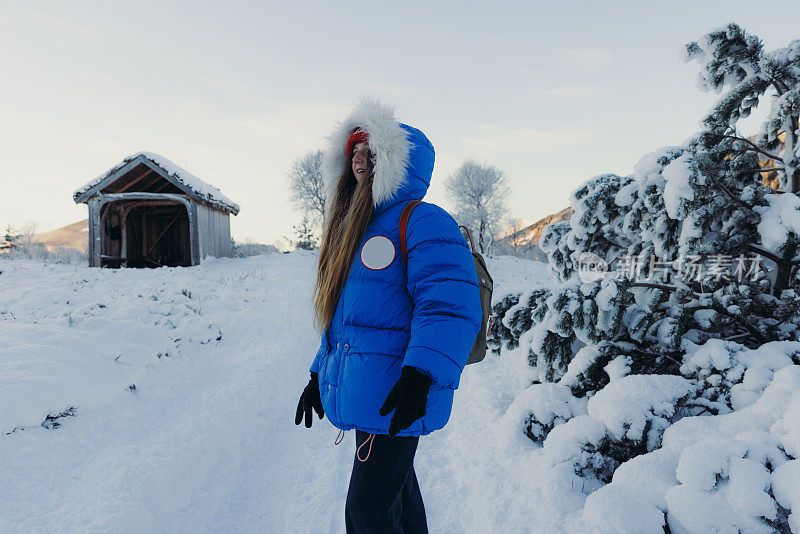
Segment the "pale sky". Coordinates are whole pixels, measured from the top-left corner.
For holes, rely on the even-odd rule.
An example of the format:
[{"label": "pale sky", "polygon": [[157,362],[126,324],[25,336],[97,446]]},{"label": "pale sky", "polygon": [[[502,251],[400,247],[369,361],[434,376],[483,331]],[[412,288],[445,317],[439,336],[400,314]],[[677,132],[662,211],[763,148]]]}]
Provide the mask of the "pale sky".
[{"label": "pale sky", "polygon": [[396,1],[348,2],[163,1],[112,2],[104,1],[0,1],[0,185],[0,227],[34,221],[43,232],[86,218],[87,207],[73,204],[72,192],[138,150],[160,153],[216,187],[242,207],[231,221],[233,237],[271,243],[291,232],[302,216],[290,207],[286,174],[294,158],[323,146],[325,138],[361,95],[372,95],[395,105],[397,118],[424,131],[436,148],[436,167],[427,200],[449,208],[443,186],[445,178],[469,157],[506,172],[512,192],[509,215],[531,222],[566,206],[569,193],[588,178],[608,171],[628,175],[640,157],[664,145],[679,144],[699,129],[699,122],[719,96],[696,89],[697,63],[683,63],[677,55],[683,44],[732,21],[761,38],[769,51],[800,37],[800,1],[789,1],[469,2]]}]

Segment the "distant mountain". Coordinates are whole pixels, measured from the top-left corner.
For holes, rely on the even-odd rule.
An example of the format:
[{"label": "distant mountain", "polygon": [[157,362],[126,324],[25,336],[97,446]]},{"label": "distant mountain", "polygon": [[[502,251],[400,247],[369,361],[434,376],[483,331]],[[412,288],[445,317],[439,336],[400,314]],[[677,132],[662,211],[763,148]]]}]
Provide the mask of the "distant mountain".
[{"label": "distant mountain", "polygon": [[[569,219],[572,214],[572,209],[568,207],[554,214],[549,215],[517,231],[495,239],[495,248],[499,254],[510,254],[531,259],[546,261],[546,257],[537,246],[544,228],[549,224]],[[88,240],[88,218],[51,231],[34,235],[33,241],[40,243],[51,251],[57,247],[62,247],[85,250]],[[239,246],[245,246],[239,242]]]},{"label": "distant mountain", "polygon": [[33,237],[33,241],[40,243],[45,246],[48,250],[52,250],[57,247],[63,247],[84,250],[88,243],[88,219],[86,219],[49,232],[37,234]]},{"label": "distant mountain", "polygon": [[495,248],[502,254],[510,254],[521,257],[542,261],[546,261],[546,257],[543,252],[539,249],[538,244],[543,230],[549,224],[566,220],[570,218],[573,212],[571,208],[568,207],[556,213],[545,217],[536,222],[517,231],[505,235],[495,240]]},{"label": "distant mountain", "polygon": [[[44,245],[50,252],[59,247],[72,248],[81,251],[85,251],[88,241],[88,219],[87,219],[57,229],[49,232],[37,234],[33,237],[32,241]],[[279,250],[274,246],[248,242],[244,243],[236,242],[235,247],[236,255],[242,257],[277,252]]]}]

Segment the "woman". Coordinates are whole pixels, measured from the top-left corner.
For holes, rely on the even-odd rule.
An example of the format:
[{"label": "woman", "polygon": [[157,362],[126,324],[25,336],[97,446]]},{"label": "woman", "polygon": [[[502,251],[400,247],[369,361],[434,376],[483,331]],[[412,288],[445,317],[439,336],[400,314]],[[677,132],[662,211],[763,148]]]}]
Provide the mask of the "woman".
[{"label": "woman", "polygon": [[418,438],[443,427],[449,418],[454,392],[480,326],[481,312],[477,277],[471,253],[452,216],[434,204],[422,203],[411,213],[406,232],[408,266],[400,253],[399,228],[402,210],[411,200],[423,198],[429,186],[434,162],[434,148],[422,132],[395,119],[392,108],[364,99],[330,137],[330,148],[324,162],[327,191],[326,221],[317,270],[315,316],[322,334],[321,345],[310,368],[311,378],[300,399],[295,422],[311,427],[312,409],[342,431],[355,428],[357,449],[346,502],[345,517],[348,533],[404,532],[427,532],[424,508],[413,464]]}]

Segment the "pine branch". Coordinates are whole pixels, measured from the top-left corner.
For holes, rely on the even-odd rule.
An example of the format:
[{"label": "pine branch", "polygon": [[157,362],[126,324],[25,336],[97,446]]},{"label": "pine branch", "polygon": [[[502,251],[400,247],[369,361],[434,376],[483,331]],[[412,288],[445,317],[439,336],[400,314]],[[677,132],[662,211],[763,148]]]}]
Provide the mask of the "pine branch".
[{"label": "pine branch", "polygon": [[744,327],[750,334],[753,337],[761,344],[767,343],[769,340],[764,337],[758,330],[743,317],[736,316],[730,312],[718,302],[712,302],[711,309],[729,317],[733,319]]},{"label": "pine branch", "polygon": [[713,134],[719,136],[719,137],[731,139],[739,141],[744,142],[751,146],[750,151],[755,151],[762,154],[771,159],[778,161],[783,161],[782,159],[775,155],[769,153],[763,150],[750,140],[736,136],[727,135],[723,134]]},{"label": "pine branch", "polygon": [[787,314],[783,319],[779,321],[774,324],[770,325],[770,328],[774,330],[777,327],[784,323],[792,316],[791,314]]},{"label": "pine branch", "polygon": [[740,172],[746,173],[757,172],[762,173],[766,173],[774,171],[785,171],[785,168],[781,167],[774,167],[770,168],[760,168],[748,169]]},{"label": "pine branch", "polygon": [[727,337],[723,338],[723,340],[727,341],[731,341],[736,339],[740,339],[744,337],[747,337],[751,334],[747,333],[739,333],[741,334],[737,334]]},{"label": "pine branch", "polygon": [[[663,284],[640,282],[632,282],[630,287],[642,287],[654,289],[660,289],[668,291],[676,291],[683,288]],[[700,299],[700,295],[693,292],[688,292],[688,294],[695,298]]]},{"label": "pine branch", "polygon": [[670,356],[666,354],[659,355],[671,361],[679,366],[681,365],[681,362],[678,361]]},{"label": "pine branch", "polygon": [[[731,318],[745,328],[749,332],[750,336],[754,338],[762,344],[769,341],[752,325],[743,317],[736,316],[730,312],[723,306],[717,302],[712,302],[710,306],[703,306],[703,308],[708,308]],[[661,289],[669,291],[675,291],[680,288],[661,284],[638,282],[633,282],[631,286],[657,289]],[[698,299],[702,298],[698,294],[691,292],[689,294]]]},{"label": "pine branch", "polygon": [[712,178],[713,183],[731,200],[738,205],[743,207],[750,211],[750,212],[755,213],[753,207],[742,200],[736,195],[726,186],[717,180]]},{"label": "pine branch", "polygon": [[782,258],[751,243],[746,246],[747,250],[751,251],[766,257],[772,261],[777,264],[784,260]]},{"label": "pine branch", "polygon": [[599,238],[605,241],[611,245],[616,247],[621,250],[625,250],[628,248],[622,246],[611,240],[605,236],[601,235],[598,235]]}]

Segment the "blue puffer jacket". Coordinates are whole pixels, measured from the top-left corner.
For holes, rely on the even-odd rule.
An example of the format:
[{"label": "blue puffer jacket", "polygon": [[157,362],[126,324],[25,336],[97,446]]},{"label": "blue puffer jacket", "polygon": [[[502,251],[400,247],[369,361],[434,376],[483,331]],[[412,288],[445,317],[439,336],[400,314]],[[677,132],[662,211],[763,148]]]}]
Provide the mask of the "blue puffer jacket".
[{"label": "blue puffer jacket", "polygon": [[362,101],[330,138],[331,147],[324,161],[329,200],[333,196],[331,190],[349,159],[345,159],[344,148],[351,131],[358,126],[368,132],[370,148],[375,154],[373,193],[374,213],[355,257],[331,324],[322,336],[320,348],[309,370],[319,374],[320,391],[325,414],[334,426],[345,430],[353,428],[376,434],[387,434],[392,413],[381,417],[379,409],[399,377],[403,366],[413,366],[432,378],[425,416],[397,435],[404,436],[424,435],[443,427],[449,419],[455,390],[470,350],[480,328],[481,306],[474,262],[468,247],[453,218],[437,205],[424,203],[415,208],[409,220],[407,232],[408,268],[404,264],[399,245],[399,223],[403,208],[410,200],[424,197],[430,183],[434,160],[434,147],[421,131],[395,121],[392,109],[371,101]]}]

